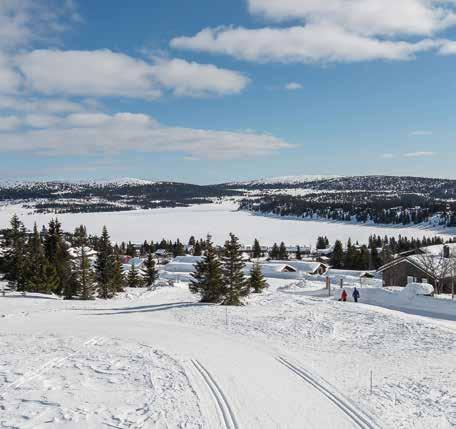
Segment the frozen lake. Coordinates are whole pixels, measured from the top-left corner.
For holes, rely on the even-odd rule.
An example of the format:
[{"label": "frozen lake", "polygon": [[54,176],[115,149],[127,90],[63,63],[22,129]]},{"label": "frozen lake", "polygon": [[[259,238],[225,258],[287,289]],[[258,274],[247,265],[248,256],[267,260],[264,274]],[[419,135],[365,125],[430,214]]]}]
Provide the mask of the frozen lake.
[{"label": "frozen lake", "polygon": [[[92,234],[99,234],[104,224],[106,225],[113,240],[139,242],[146,240],[179,239],[185,243],[192,234],[197,238],[204,238],[209,232],[216,243],[223,243],[230,232],[236,234],[244,244],[249,244],[257,237],[263,245],[271,245],[275,242],[283,241],[287,244],[314,245],[318,236],[327,236],[332,243],[338,238],[345,242],[349,237],[353,240],[365,243],[370,235],[375,234],[394,236],[418,237],[440,235],[452,236],[456,233],[455,229],[445,229],[439,230],[426,227],[396,227],[364,225],[332,222],[287,219],[256,216],[246,212],[237,211],[234,203],[225,202],[221,204],[202,205],[183,208],[172,208],[123,212],[75,214],[62,214],[57,216],[67,232],[82,224],[86,225],[88,232]],[[16,212],[28,228],[32,228],[35,221],[39,226],[47,223],[55,214],[32,214],[18,206],[2,206],[0,210],[0,228],[6,227],[12,215]]]}]

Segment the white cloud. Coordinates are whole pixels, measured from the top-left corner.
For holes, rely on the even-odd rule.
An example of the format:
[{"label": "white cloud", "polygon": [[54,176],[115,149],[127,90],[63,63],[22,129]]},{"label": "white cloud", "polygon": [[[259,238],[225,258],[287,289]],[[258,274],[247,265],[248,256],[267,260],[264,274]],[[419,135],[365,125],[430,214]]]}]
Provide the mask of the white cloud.
[{"label": "white cloud", "polygon": [[29,114],[24,117],[24,124],[30,127],[35,128],[47,128],[58,124],[62,120],[59,116],[43,114]]},{"label": "white cloud", "polygon": [[0,131],[8,131],[13,130],[17,128],[21,125],[21,119],[16,116],[0,116]]},{"label": "white cloud", "polygon": [[0,93],[15,93],[19,88],[21,84],[21,80],[19,76],[12,66],[11,62],[9,57],[1,52],[0,53]]},{"label": "white cloud", "polygon": [[122,96],[136,98],[155,98],[160,96],[160,91],[154,84],[150,65],[145,62],[120,53],[115,53],[109,50],[81,51],[37,50],[29,53],[19,55],[16,60],[18,66],[25,77],[25,84],[32,90],[49,95],[56,94],[83,96]]},{"label": "white cloud", "polygon": [[143,114],[121,113],[113,115],[94,113],[80,113],[61,118],[58,123],[46,129],[29,129],[19,132],[3,133],[0,142],[0,151],[30,151],[34,153],[48,155],[66,155],[70,154],[91,155],[98,153],[145,152],[174,152],[181,153],[185,156],[200,159],[231,159],[269,155],[291,146],[280,139],[270,135],[261,133],[221,131],[163,126],[152,118]]},{"label": "white cloud", "polygon": [[285,85],[285,89],[290,91],[302,89],[303,87],[303,85],[299,83],[295,82],[291,82]]},{"label": "white cloud", "polygon": [[77,10],[76,3],[71,0],[0,0],[0,49],[8,50],[26,46],[35,41],[56,40],[56,35],[68,28],[68,24],[72,22],[80,22],[81,18]]},{"label": "white cloud", "polygon": [[440,42],[427,39],[416,43],[378,39],[350,32],[333,24],[310,24],[305,26],[298,26],[286,28],[272,28],[268,27],[259,29],[234,28],[230,27],[206,28],[192,37],[182,37],[174,38],[171,42],[171,47],[213,53],[220,53],[232,56],[239,59],[264,63],[268,62],[297,63],[326,62],[351,62],[373,60],[408,60],[414,58],[416,53],[433,49],[441,44]]},{"label": "white cloud", "polygon": [[381,155],[381,158],[384,159],[391,159],[395,158],[395,155],[392,153],[385,153]]},{"label": "white cloud", "polygon": [[43,98],[39,99],[35,98],[4,96],[0,96],[0,110],[5,110],[19,112],[46,113],[60,113],[77,112],[85,110],[91,107],[92,101],[90,100],[84,100],[81,104],[64,99],[48,98]]},{"label": "white cloud", "polygon": [[455,2],[451,0],[326,0],[247,0],[249,9],[252,14],[261,15],[272,21],[282,21],[292,19],[300,19],[307,23],[313,24],[330,23],[346,29],[351,32],[367,35],[385,35],[389,36],[401,34],[414,35],[423,35],[428,36],[456,24],[455,7]]},{"label": "white cloud", "polygon": [[411,136],[429,136],[433,134],[432,131],[418,130],[417,130],[410,133]]},{"label": "white cloud", "polygon": [[158,59],[153,68],[153,73],[156,80],[163,86],[172,90],[176,96],[204,96],[213,94],[218,95],[235,93],[239,93],[249,84],[249,79],[239,73],[230,70],[222,69],[210,64],[201,64],[194,62],[190,62],[180,59],[172,59],[168,60]]},{"label": "white cloud", "polygon": [[160,97],[163,89],[168,89],[181,96],[191,96],[235,94],[240,92],[249,84],[249,79],[237,72],[221,68],[208,64],[201,64],[178,59],[160,59],[152,63],[108,50],[83,51],[36,50],[17,56],[15,61],[25,80],[24,85],[28,90],[48,95],[83,96],[113,96],[152,99]]},{"label": "white cloud", "polygon": [[405,152],[404,157],[410,158],[423,157],[431,157],[435,155],[435,152],[425,151],[416,151],[418,152],[414,152],[406,153]]},{"label": "white cloud", "polygon": [[445,55],[447,56],[452,55],[456,55],[456,41],[444,40],[442,43],[438,53],[441,55]]}]

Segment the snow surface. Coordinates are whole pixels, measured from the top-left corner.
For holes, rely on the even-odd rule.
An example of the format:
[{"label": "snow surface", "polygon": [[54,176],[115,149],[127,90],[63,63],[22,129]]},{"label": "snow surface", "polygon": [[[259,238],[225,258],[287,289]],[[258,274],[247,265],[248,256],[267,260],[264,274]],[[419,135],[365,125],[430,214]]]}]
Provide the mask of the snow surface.
[{"label": "snow surface", "polygon": [[[402,293],[374,288],[361,288],[361,304],[339,302],[322,288],[324,283],[310,280],[297,282],[269,279],[270,288],[263,294],[251,296],[248,306],[233,308],[199,304],[183,282],[179,287],[154,290],[132,289],[111,301],[75,302],[47,298],[43,296],[23,297],[12,293],[0,298],[0,407],[0,427],[39,428],[255,428],[433,428],[442,429],[456,426],[456,373],[454,369],[456,322],[419,316],[419,306],[438,311],[441,300],[417,296],[414,302],[400,300]],[[406,314],[373,305],[392,305],[415,314]],[[456,303],[445,300],[445,304],[455,312]],[[368,422],[358,426],[353,419]],[[337,297],[339,290],[335,287],[332,294]],[[294,365],[288,367],[279,357]],[[370,372],[374,383],[370,389]]]},{"label": "snow surface", "polygon": [[[64,229],[70,231],[82,224],[86,225],[90,234],[100,234],[103,226],[106,225],[114,241],[129,241],[141,243],[146,239],[158,241],[164,238],[174,240],[179,239],[185,243],[191,235],[202,239],[209,233],[217,244],[223,244],[227,239],[230,232],[235,233],[243,244],[251,244],[256,237],[261,244],[270,246],[276,242],[284,241],[288,245],[314,246],[319,236],[327,236],[332,243],[337,239],[346,242],[349,238],[366,244],[370,235],[375,234],[381,235],[418,237],[440,235],[447,236],[453,232],[451,229],[440,230],[431,228],[418,227],[381,226],[310,220],[305,220],[257,216],[244,211],[238,211],[236,203],[226,201],[219,204],[218,203],[179,208],[165,208],[150,210],[139,210],[126,212],[66,214],[57,215]],[[47,224],[54,214],[34,214],[18,205],[0,205],[0,228],[7,226],[12,215],[16,212],[28,228],[32,228],[35,221],[38,225]]]}]

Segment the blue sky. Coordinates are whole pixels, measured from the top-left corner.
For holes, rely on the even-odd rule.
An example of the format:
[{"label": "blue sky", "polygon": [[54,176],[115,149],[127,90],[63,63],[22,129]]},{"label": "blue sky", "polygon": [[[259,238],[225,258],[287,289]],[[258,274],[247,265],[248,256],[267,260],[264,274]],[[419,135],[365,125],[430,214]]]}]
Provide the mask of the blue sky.
[{"label": "blue sky", "polygon": [[38,0],[4,0],[0,5],[0,165],[3,178],[79,179],[127,177],[207,183],[272,176],[308,174],[389,174],[455,177],[455,126],[456,7],[452,1],[405,0],[398,6],[394,0],[332,0],[324,3],[307,0],[160,1],[136,0],[133,4],[118,0]]}]

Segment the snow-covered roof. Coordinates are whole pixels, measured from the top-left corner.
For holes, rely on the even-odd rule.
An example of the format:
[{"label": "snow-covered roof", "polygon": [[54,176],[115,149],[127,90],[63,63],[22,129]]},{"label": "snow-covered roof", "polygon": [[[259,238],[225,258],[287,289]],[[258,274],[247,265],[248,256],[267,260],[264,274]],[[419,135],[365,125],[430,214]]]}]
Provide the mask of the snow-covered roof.
[{"label": "snow-covered roof", "polygon": [[289,265],[296,269],[296,271],[300,271],[311,274],[315,272],[322,267],[327,268],[327,266],[321,262],[311,261],[290,260],[290,261],[272,260],[268,262],[271,264],[276,264]]},{"label": "snow-covered roof", "polygon": [[375,271],[370,271],[350,270],[346,270],[332,269],[332,268],[328,270],[327,274],[330,276],[352,277],[371,277],[375,276]]},{"label": "snow-covered roof", "polygon": [[193,264],[198,262],[202,260],[202,256],[194,256],[187,255],[183,256],[178,256],[173,259],[170,263],[191,263]]}]

